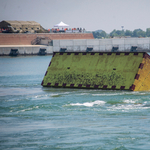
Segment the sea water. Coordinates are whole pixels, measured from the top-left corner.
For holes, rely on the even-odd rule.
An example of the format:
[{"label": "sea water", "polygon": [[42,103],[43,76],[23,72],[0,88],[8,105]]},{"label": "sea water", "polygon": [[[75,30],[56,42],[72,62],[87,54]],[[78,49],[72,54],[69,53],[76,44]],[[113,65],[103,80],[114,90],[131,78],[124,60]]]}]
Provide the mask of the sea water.
[{"label": "sea water", "polygon": [[134,92],[128,91],[98,90],[59,88],[44,88],[40,86],[52,56],[23,56],[21,57],[0,57],[0,150],[12,149],[16,150],[39,149],[56,150],[54,149],[89,150],[150,150],[150,92]]}]

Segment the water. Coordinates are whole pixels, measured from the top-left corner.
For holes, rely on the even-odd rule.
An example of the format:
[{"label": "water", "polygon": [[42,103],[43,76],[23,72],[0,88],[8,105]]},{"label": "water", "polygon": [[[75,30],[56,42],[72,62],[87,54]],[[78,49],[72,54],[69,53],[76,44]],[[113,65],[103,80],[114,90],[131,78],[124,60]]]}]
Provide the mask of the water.
[{"label": "water", "polygon": [[44,88],[40,85],[45,73],[51,59],[51,56],[35,56],[31,57],[0,57],[0,149],[13,149],[17,150],[36,149],[48,149],[56,150],[54,149],[89,150],[93,149],[96,150],[150,150],[150,145],[150,92],[111,91],[101,90],[96,90],[53,88]]}]

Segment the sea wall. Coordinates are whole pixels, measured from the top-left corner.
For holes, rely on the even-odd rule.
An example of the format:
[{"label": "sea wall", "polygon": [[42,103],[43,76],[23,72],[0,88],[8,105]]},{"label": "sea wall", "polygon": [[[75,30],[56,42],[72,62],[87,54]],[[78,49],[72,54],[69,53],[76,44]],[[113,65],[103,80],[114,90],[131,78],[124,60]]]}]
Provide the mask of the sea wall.
[{"label": "sea wall", "polygon": [[10,53],[12,49],[17,49],[18,51],[18,55],[38,55],[41,48],[42,49],[46,49],[46,54],[51,55],[53,52],[53,48],[52,46],[36,45],[10,45],[8,46],[0,46],[0,56],[8,56]]},{"label": "sea wall", "polygon": [[94,39],[93,34],[91,33],[43,33],[33,34],[25,33],[27,34],[13,33],[15,34],[11,33],[12,34],[7,33],[3,34],[4,33],[0,33],[0,45],[31,45],[31,42],[38,37],[45,38],[53,40],[60,39]]},{"label": "sea wall", "polygon": [[[150,52],[150,38],[123,38],[117,39],[113,38],[111,39],[58,39],[49,40],[47,39],[41,39],[40,43],[41,45],[16,45],[0,45],[0,56],[8,55],[10,53],[11,49],[18,49],[19,53],[19,54],[23,55],[23,54],[27,55],[28,54],[37,54],[40,48],[45,47],[47,52],[47,54],[51,54],[54,52]],[[23,41],[27,43],[27,41],[25,40]],[[11,42],[15,40],[10,40]],[[69,34],[65,34],[68,35],[69,37]],[[53,34],[56,35],[58,34]],[[22,43],[24,42],[19,42]]]},{"label": "sea wall", "polygon": [[66,52],[73,51],[81,51],[83,52],[88,50],[88,48],[92,50],[89,51],[96,51],[94,52],[103,51],[108,51],[106,52],[113,51],[150,51],[150,38],[123,38],[117,39],[113,38],[111,39],[79,39],[61,40],[54,40],[53,43],[53,51],[59,52],[61,48],[66,49]]}]

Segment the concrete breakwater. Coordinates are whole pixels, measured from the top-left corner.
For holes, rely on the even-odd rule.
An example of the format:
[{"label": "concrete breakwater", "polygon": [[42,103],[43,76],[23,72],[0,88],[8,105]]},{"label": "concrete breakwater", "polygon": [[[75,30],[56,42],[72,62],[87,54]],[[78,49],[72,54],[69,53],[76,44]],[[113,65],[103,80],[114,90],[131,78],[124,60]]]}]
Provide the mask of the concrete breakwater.
[{"label": "concrete breakwater", "polygon": [[36,55],[40,54],[40,50],[42,49],[43,51],[44,49],[47,55],[51,55],[53,53],[53,49],[52,46],[38,45],[0,45],[0,56],[6,56],[10,55],[10,53],[14,50],[16,50],[17,55]]},{"label": "concrete breakwater", "polygon": [[0,56],[2,56],[9,55],[11,51],[15,49],[17,50],[19,55],[35,55],[39,54],[42,49],[44,50],[45,48],[45,54],[51,54],[54,52],[150,52],[150,38],[113,38],[111,39],[58,39],[60,40],[56,39],[51,40],[47,39],[41,39],[39,43],[39,45],[0,45]]},{"label": "concrete breakwater", "polygon": [[94,39],[93,34],[91,33],[46,33],[30,34],[32,33],[24,34],[6,34],[0,33],[0,56],[6,56],[11,54],[22,55],[27,55],[48,54],[52,54],[53,52],[53,42],[54,40],[73,39],[79,39],[77,40],[84,39]]},{"label": "concrete breakwater", "polygon": [[114,38],[110,39],[81,39],[75,40],[77,39],[63,40],[54,40],[53,43],[53,51],[58,52],[62,50],[63,50],[66,52],[74,51],[85,52],[89,51],[102,52],[100,51],[107,52],[118,52],[116,51],[125,52],[135,51],[142,52],[149,52],[150,50],[150,38]]}]

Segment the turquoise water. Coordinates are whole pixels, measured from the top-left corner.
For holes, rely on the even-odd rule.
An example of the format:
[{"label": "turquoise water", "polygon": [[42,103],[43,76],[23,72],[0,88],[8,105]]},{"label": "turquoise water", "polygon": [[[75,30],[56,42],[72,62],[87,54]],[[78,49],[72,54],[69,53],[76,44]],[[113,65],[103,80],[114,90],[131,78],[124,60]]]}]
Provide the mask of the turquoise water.
[{"label": "turquoise water", "polygon": [[93,90],[61,88],[44,88],[40,85],[45,73],[51,59],[51,56],[35,56],[29,57],[0,57],[0,149],[4,150],[9,149],[21,150],[34,149],[52,149],[91,150],[150,150],[150,92],[113,91],[97,90]]}]

